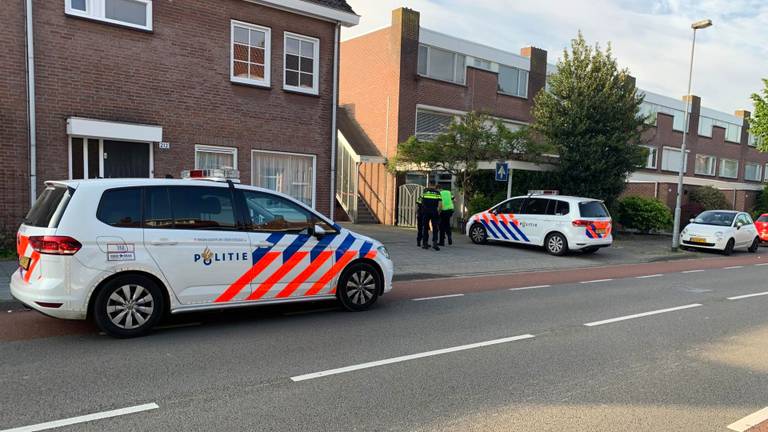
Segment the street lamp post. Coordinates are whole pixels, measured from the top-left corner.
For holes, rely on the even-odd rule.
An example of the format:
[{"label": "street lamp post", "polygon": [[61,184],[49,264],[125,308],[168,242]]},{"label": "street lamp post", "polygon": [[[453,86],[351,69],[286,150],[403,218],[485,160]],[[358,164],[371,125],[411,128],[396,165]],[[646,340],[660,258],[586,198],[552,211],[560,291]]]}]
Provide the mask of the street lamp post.
[{"label": "street lamp post", "polygon": [[681,150],[681,161],[678,178],[676,204],[675,208],[674,219],[672,247],[672,251],[677,251],[679,247],[680,235],[681,211],[684,177],[687,158],[686,155],[686,147],[689,125],[690,113],[692,78],[696,36],[696,31],[702,29],[712,26],[712,20],[707,19],[694,22],[691,26],[693,33],[693,38],[690,59],[688,86],[688,90],[686,94],[686,107],[684,117],[684,126]]}]

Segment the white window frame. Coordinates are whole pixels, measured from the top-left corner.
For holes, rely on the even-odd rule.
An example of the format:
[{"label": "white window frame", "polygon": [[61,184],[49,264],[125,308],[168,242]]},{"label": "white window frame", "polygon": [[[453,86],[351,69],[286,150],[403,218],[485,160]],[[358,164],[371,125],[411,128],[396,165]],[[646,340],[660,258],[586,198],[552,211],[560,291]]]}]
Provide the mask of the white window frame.
[{"label": "white window frame", "polygon": [[[502,68],[506,68],[513,69],[517,70],[518,76],[517,90],[520,94],[511,93],[500,90],[498,83],[497,84],[497,93],[504,95],[528,99],[528,87],[530,79],[530,71],[524,69],[516,66],[500,65],[498,74],[501,75]],[[525,72],[526,79],[524,84],[520,78],[521,72]],[[521,92],[521,86],[523,87]]]},{"label": "white window frame", "polygon": [[130,0],[138,3],[142,3],[146,5],[146,21],[147,25],[143,26],[123,21],[113,19],[105,17],[106,9],[105,0],[85,0],[86,10],[82,11],[72,7],[72,0],[65,0],[65,13],[69,15],[118,25],[142,30],[153,31],[153,4],[152,0]]},{"label": "white window frame", "polygon": [[[681,148],[665,146],[662,148],[661,161],[662,161],[661,165],[661,169],[664,171],[679,173],[679,169],[672,169],[672,170],[664,168],[664,150],[669,150],[679,152],[681,152]],[[685,155],[683,158],[683,172],[687,174],[687,167],[688,161],[690,154],[690,150],[686,150]]]},{"label": "white window frame", "polygon": [[[287,152],[268,150],[263,150],[251,149],[251,185],[258,187],[255,183],[254,172],[254,161],[256,153],[271,154],[288,155],[292,156],[311,157],[312,159],[312,203],[309,207],[316,210],[317,198],[317,155],[313,154],[303,153]],[[272,191],[274,192],[281,193],[278,191]],[[299,201],[292,197],[291,198],[297,201]]]},{"label": "white window frame", "polygon": [[[263,87],[270,87],[271,83],[271,28],[245,22],[235,20],[231,20],[230,37],[230,78],[231,82],[239,83]],[[237,77],[234,70],[235,64],[235,58],[234,54],[235,44],[234,36],[235,32],[235,27],[239,27],[255,31],[260,31],[265,33],[265,52],[264,75],[264,79],[260,80],[256,79]]]},{"label": "white window frame", "polygon": [[763,173],[764,179],[763,177],[763,182],[768,182],[768,163],[766,163],[763,168]]},{"label": "white window frame", "polygon": [[[734,159],[722,158],[720,158],[719,163],[718,175],[719,177],[735,179],[738,178],[739,170],[739,161]],[[736,163],[735,175],[733,176],[727,176],[723,174],[723,168],[725,165],[726,160],[727,161]]]},{"label": "white window frame", "polygon": [[[694,168],[694,172],[696,175],[713,176],[717,176],[717,157],[712,155],[702,154],[697,154],[694,161],[695,165]],[[700,156],[708,158],[713,161],[712,166],[712,173],[704,172],[699,172],[698,168],[696,165],[696,158]]]},{"label": "white window frame", "polygon": [[[426,74],[418,73],[419,68],[417,63],[417,75],[438,81],[453,83],[453,84],[466,85],[466,81],[467,55],[451,50],[424,44],[419,44],[419,47],[423,47],[427,48],[426,63]],[[434,77],[431,72],[430,60],[433,48],[453,55],[452,80],[446,80],[442,78]],[[457,80],[457,71],[461,68],[463,69],[462,80]],[[459,57],[464,58],[464,63],[462,66],[459,62]]]},{"label": "white window frame", "polygon": [[[319,95],[319,89],[320,39],[291,32],[284,32],[283,59],[283,89],[289,91],[315,95]],[[313,85],[312,89],[308,89],[298,86],[294,86],[288,85],[286,80],[287,76],[287,63],[286,58],[288,54],[287,51],[287,46],[288,38],[298,39],[300,41],[308,42],[313,44],[313,52],[314,56],[313,69]]]},{"label": "white window frame", "polygon": [[[744,169],[744,180],[747,181],[753,181],[758,182],[763,180],[763,174],[762,170],[763,168],[762,164],[750,162],[745,162]],[[752,165],[756,166],[757,170],[757,178],[748,178],[747,175],[747,167],[749,166]]]},{"label": "white window frame", "polygon": [[237,170],[238,168],[238,149],[234,147],[213,146],[209,145],[195,145],[195,169],[200,169],[197,159],[197,153],[200,152],[213,153],[224,154],[228,154],[233,155],[233,165],[232,169]]},{"label": "white window frame", "polygon": [[[645,163],[643,166],[644,169],[657,169],[658,165],[658,147],[652,146],[643,145],[641,146],[649,150],[649,153]],[[650,162],[652,156],[652,164],[649,164],[649,160]]]},{"label": "white window frame", "polygon": [[[104,178],[104,140],[106,139],[91,136],[75,135],[68,135],[68,178],[73,181],[73,168],[72,164],[73,150],[73,139],[83,139],[83,179],[89,179],[88,174],[88,140],[97,140],[99,144],[99,171],[98,178]],[[146,141],[134,141],[122,139],[117,141],[134,142],[138,144],[147,144],[149,147],[149,178],[155,178],[154,165],[154,143]]]}]

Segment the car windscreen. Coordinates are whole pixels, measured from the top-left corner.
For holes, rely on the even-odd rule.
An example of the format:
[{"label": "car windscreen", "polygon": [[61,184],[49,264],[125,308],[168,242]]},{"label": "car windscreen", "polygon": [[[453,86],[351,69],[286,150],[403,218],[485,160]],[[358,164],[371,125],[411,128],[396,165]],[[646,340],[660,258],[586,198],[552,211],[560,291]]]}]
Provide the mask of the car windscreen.
[{"label": "car windscreen", "polygon": [[43,191],[27,214],[23,221],[25,225],[36,227],[56,228],[60,218],[68,202],[72,192],[65,185],[58,185],[54,186],[49,186]]},{"label": "car windscreen", "polygon": [[737,214],[732,212],[716,211],[705,211],[699,215],[694,219],[694,223],[698,224],[718,226],[731,226],[736,215]]},{"label": "car windscreen", "polygon": [[583,218],[606,218],[610,216],[606,208],[602,202],[598,201],[587,201],[583,202],[580,202],[579,205],[580,216]]},{"label": "car windscreen", "polygon": [[756,220],[759,222],[768,222],[768,215],[762,215]]}]

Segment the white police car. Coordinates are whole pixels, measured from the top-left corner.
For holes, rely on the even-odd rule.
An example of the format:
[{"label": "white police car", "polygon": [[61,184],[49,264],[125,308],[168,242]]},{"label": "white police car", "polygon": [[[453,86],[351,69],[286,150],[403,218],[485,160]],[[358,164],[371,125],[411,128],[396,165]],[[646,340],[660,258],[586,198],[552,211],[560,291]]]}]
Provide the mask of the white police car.
[{"label": "white police car", "polygon": [[612,220],[603,202],[594,199],[568,196],[550,195],[528,195],[509,199],[500,203],[486,211],[473,215],[467,223],[465,232],[475,244],[485,244],[488,240],[542,246],[551,254],[559,256],[564,255],[570,251],[581,251],[585,253],[594,253],[600,249],[612,245]]},{"label": "white police car", "polygon": [[[26,217],[17,234],[19,268],[11,278],[11,293],[18,301],[49,316],[67,319],[85,319],[91,316],[103,331],[118,338],[144,335],[166,312],[177,313],[260,304],[336,299],[346,308],[355,311],[367,309],[392,288],[393,265],[382,243],[350,231],[290,197],[275,192],[230,182],[153,179],[103,179],[47,182],[45,189]],[[192,177],[205,177],[209,173],[194,171]]]}]

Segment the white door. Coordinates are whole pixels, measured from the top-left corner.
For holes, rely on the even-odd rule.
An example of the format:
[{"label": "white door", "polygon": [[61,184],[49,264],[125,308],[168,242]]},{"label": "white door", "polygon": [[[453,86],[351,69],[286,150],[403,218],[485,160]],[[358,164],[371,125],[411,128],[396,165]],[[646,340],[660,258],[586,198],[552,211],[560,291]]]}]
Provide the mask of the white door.
[{"label": "white door", "polygon": [[741,213],[735,218],[734,226],[736,227],[741,223],[741,228],[735,230],[736,246],[739,247],[749,247],[757,235],[756,229],[750,217],[746,213]]},{"label": "white door", "polygon": [[486,229],[490,238],[497,240],[519,243],[529,243],[527,235],[520,229],[518,217],[525,198],[514,198],[503,203],[496,207],[491,213],[485,223],[487,224]]},{"label": "white door", "polygon": [[[239,231],[236,221],[233,190],[227,184],[182,186],[146,187],[145,192],[144,241],[147,248],[182,304],[204,304],[213,302],[232,287],[251,267],[251,247],[247,232]],[[244,300],[250,293],[250,286],[233,296],[231,300]]]},{"label": "white door", "polygon": [[525,202],[518,220],[520,221],[519,227],[529,239],[531,244],[542,246],[544,242],[544,237],[546,229],[547,219],[547,209],[550,200],[543,198],[528,198]]}]

